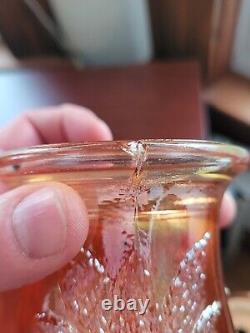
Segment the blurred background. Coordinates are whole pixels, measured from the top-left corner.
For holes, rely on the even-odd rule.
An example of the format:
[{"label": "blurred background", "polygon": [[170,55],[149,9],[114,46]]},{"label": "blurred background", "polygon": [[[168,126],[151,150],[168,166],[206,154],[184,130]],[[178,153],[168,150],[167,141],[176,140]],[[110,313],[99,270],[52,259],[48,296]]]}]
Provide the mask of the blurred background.
[{"label": "blurred background", "polygon": [[[67,102],[80,104],[89,107],[110,124],[116,139],[139,138],[207,138],[239,144],[250,147],[250,0],[135,0],[0,0],[0,127],[24,111],[47,105],[54,105]],[[250,171],[237,179],[230,189],[235,197],[239,208],[236,222],[229,229],[222,231],[223,260],[227,286],[234,292],[250,290]]]}]

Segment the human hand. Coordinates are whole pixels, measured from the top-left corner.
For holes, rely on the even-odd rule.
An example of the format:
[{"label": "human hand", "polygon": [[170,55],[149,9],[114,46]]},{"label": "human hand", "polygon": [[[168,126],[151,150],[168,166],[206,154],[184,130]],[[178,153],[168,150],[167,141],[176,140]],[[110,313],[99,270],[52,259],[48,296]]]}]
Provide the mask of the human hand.
[{"label": "human hand", "polygon": [[[0,196],[0,291],[16,288],[43,278],[62,267],[76,255],[86,238],[88,230],[88,219],[84,203],[77,193],[70,187],[59,183],[51,182],[38,185],[25,185],[7,192],[3,192]],[[111,130],[89,110],[75,105],[63,105],[61,106],[44,108],[35,112],[29,112],[22,115],[0,131],[0,149],[10,149],[33,145],[49,143],[112,140]],[[227,194],[224,198],[221,210],[220,221],[221,226],[227,226],[235,215],[236,210],[234,200]]]},{"label": "human hand", "polygon": [[[78,253],[86,237],[88,229],[88,218],[84,204],[78,193],[68,186],[58,183],[49,182],[38,185],[27,184],[7,192],[1,191],[0,200],[0,291],[11,289],[39,280],[57,270],[69,261]],[[112,134],[107,125],[92,112],[82,107],[70,105],[55,106],[23,114],[0,131],[0,148],[5,149],[48,143],[112,140]]]}]

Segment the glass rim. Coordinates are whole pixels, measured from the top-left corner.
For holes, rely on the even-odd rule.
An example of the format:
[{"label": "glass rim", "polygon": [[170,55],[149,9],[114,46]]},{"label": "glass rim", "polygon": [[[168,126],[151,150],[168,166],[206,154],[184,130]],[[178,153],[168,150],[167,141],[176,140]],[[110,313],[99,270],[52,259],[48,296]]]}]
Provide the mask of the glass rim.
[{"label": "glass rim", "polygon": [[47,144],[14,149],[1,152],[0,157],[0,174],[19,170],[20,165],[26,165],[26,173],[33,171],[42,166],[51,167],[56,164],[60,171],[67,171],[72,166],[76,164],[84,167],[88,166],[94,169],[110,163],[117,165],[121,168],[129,165],[133,166],[142,163],[152,166],[169,164],[174,165],[177,169],[180,167],[189,169],[192,166],[194,170],[202,168],[208,172],[215,171],[237,173],[246,169],[250,161],[249,153],[246,149],[236,145],[214,141],[182,139],[148,139],[144,140],[135,140],[103,141],[95,142]]}]

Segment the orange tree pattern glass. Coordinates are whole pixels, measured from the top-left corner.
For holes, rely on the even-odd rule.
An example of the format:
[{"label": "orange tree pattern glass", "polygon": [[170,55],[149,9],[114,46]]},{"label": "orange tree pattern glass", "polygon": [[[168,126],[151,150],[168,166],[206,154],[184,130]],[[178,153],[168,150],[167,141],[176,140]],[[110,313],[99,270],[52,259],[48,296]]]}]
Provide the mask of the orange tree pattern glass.
[{"label": "orange tree pattern glass", "polygon": [[[0,294],[0,322],[1,332],[10,333],[136,333],[163,333],[233,332],[225,297],[219,257],[217,216],[220,203],[224,190],[234,175],[245,169],[249,158],[246,151],[234,146],[202,141],[162,140],[144,140],[136,142],[114,142],[83,144],[65,144],[35,147],[5,153],[0,159],[0,179],[9,190],[22,184],[58,181],[69,185],[79,193],[87,206],[90,223],[88,238],[76,257],[64,268],[43,280],[16,290]],[[105,300],[112,308],[107,309],[104,305]]]}]

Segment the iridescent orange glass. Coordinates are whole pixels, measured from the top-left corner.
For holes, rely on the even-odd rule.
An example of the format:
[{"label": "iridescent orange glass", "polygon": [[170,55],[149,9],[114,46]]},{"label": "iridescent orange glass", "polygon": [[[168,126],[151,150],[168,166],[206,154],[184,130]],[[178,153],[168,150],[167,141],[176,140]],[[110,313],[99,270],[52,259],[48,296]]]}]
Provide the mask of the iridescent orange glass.
[{"label": "iridescent orange glass", "polygon": [[[249,159],[248,153],[243,149],[235,146],[203,141],[163,140],[143,140],[134,142],[113,142],[78,144],[64,144],[34,147],[4,153],[0,158],[0,178],[7,188],[11,189],[24,184],[54,181],[65,183],[77,191],[86,204],[90,223],[89,233],[86,241],[75,258],[59,271],[41,281],[18,289],[0,294],[0,331],[6,333],[162,333],[233,332],[225,295],[219,255],[218,224],[218,212],[223,192],[234,176],[245,169]],[[103,309],[103,299],[113,301],[115,296],[127,302],[133,300],[149,301],[147,308],[142,315],[138,309]]]}]

